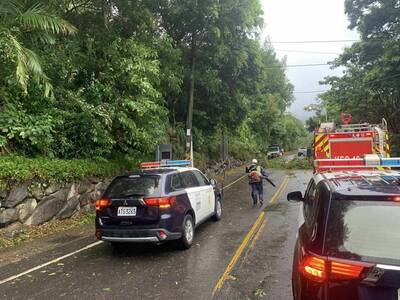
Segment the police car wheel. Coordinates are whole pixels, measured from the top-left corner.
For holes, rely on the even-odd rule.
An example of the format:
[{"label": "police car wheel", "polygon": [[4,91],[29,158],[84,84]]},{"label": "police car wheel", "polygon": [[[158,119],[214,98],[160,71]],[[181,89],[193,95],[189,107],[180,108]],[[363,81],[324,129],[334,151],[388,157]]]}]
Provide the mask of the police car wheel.
[{"label": "police car wheel", "polygon": [[215,208],[215,212],[212,218],[214,220],[212,221],[217,221],[221,220],[222,216],[222,203],[220,198],[218,198],[216,199]]},{"label": "police car wheel", "polygon": [[193,219],[191,215],[187,214],[185,217],[183,222],[182,235],[181,239],[178,242],[179,248],[184,249],[188,249],[192,246],[194,238],[194,224]]}]

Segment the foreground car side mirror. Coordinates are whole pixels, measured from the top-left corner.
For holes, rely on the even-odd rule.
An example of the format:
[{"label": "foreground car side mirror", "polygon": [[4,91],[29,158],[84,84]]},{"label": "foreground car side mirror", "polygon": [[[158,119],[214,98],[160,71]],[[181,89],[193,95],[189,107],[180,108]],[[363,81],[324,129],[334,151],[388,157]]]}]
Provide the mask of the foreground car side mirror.
[{"label": "foreground car side mirror", "polygon": [[217,181],[214,179],[210,179],[210,183],[213,187],[217,186]]},{"label": "foreground car side mirror", "polygon": [[287,200],[289,201],[298,202],[302,202],[304,199],[302,193],[303,192],[297,191],[293,192],[291,192],[287,194]]}]

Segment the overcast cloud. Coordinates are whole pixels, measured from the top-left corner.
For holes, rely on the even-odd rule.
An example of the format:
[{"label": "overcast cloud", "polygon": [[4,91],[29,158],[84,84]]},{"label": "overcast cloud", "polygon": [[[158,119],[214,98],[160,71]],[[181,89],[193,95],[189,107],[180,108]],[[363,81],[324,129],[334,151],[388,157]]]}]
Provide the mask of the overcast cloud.
[{"label": "overcast cloud", "polygon": [[[345,47],[352,44],[347,42],[335,43],[276,43],[285,41],[353,40],[358,38],[358,32],[347,30],[348,22],[347,17],[344,13],[344,0],[261,0],[263,6],[265,22],[263,33],[263,40],[267,37],[271,40],[279,58],[287,57],[287,65],[327,63],[337,57],[337,53],[341,53]],[[309,67],[287,68],[287,77],[295,87],[295,92],[303,92],[323,90],[329,88],[318,84],[325,76],[341,74],[341,70],[332,70],[327,66],[315,66]],[[310,93],[304,94],[296,93],[294,102],[289,111],[301,120],[306,119],[312,115],[304,111],[303,107],[308,104],[316,102],[318,93]],[[328,52],[333,54],[320,54],[298,53],[292,51]]]}]

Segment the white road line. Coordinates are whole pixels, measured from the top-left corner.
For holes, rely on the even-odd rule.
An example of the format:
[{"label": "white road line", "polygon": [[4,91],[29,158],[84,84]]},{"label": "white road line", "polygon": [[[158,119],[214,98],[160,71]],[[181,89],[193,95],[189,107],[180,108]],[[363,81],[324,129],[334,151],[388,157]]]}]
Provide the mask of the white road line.
[{"label": "white road line", "polygon": [[96,246],[104,242],[102,241],[98,241],[84,247],[80,249],[65,255],[52,260],[43,264],[39,265],[35,267],[13,276],[7,278],[0,281],[0,285],[16,279],[20,277],[45,267],[51,264],[53,264],[81,252]]},{"label": "white road line", "polygon": [[[47,266],[58,262],[76,254],[94,247],[104,242],[102,241],[98,241],[72,252],[52,260],[45,263],[32,268],[25,271],[16,275],[11,276],[2,280],[0,280],[0,285],[16,279],[23,276],[43,268]],[[246,174],[241,177],[228,185],[222,189],[226,189],[228,188],[242,179],[247,176]]]},{"label": "white road line", "polygon": [[242,179],[248,175],[246,174],[244,175],[238,179],[224,187],[223,186],[223,190],[227,189],[228,188]]}]

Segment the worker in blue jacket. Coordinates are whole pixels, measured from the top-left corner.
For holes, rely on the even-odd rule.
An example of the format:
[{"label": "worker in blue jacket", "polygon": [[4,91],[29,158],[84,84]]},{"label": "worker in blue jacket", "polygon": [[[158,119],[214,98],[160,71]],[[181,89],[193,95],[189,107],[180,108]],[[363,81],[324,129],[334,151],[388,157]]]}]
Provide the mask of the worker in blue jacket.
[{"label": "worker in blue jacket", "polygon": [[246,172],[248,173],[249,183],[250,187],[251,185],[251,195],[253,202],[253,206],[256,206],[259,200],[260,205],[264,204],[263,203],[263,179],[268,177],[268,174],[266,170],[259,165],[257,159],[253,159],[251,164],[250,165],[246,167]]}]

